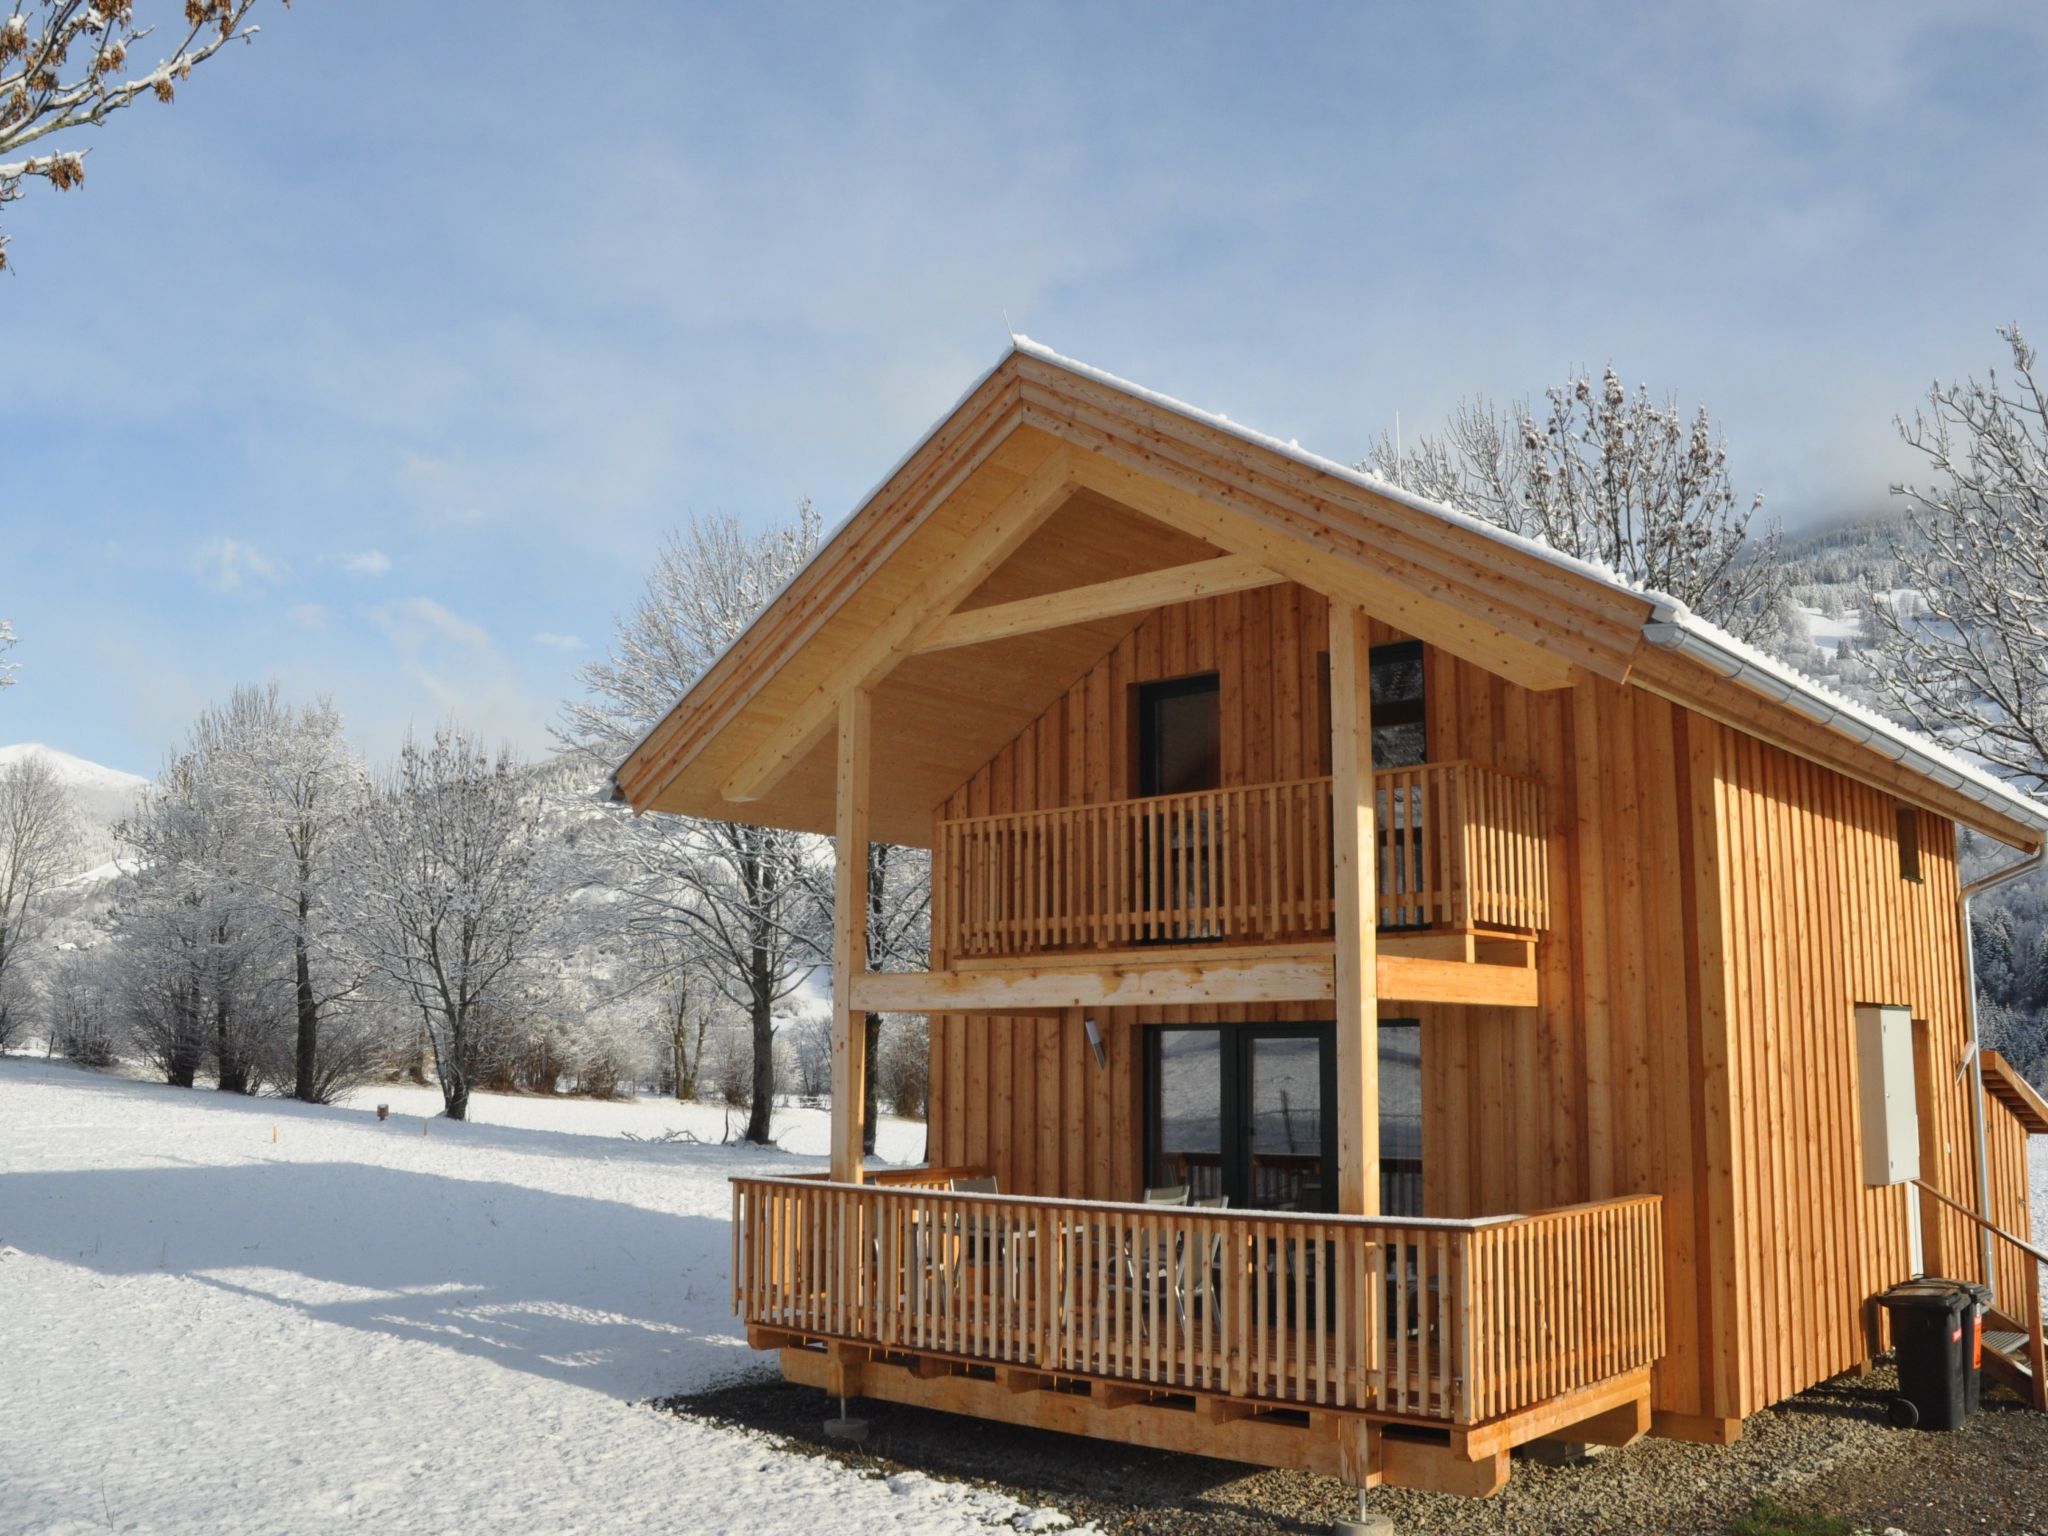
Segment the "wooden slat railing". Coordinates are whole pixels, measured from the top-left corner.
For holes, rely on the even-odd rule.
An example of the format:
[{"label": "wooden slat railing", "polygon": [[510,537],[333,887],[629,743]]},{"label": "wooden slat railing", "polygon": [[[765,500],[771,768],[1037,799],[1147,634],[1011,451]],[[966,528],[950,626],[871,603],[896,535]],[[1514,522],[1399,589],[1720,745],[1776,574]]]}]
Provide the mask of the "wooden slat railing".
[{"label": "wooden slat railing", "polygon": [[[956,956],[1119,948],[1147,942],[1225,938],[1280,940],[1329,934],[1334,925],[1330,778],[946,820],[938,827],[939,946]],[[1538,780],[1464,761],[1376,772],[1378,922],[1382,927],[1531,932],[1548,927],[1549,866],[1542,784]]]},{"label": "wooden slat railing", "polygon": [[1095,1203],[771,1179],[734,1179],[734,1305],[749,1327],[1171,1390],[1208,1392],[1278,1405],[1364,1409],[1467,1426],[1652,1363],[1664,1350],[1660,1199],[1645,1196],[1526,1216],[1457,1221],[1366,1218]]}]

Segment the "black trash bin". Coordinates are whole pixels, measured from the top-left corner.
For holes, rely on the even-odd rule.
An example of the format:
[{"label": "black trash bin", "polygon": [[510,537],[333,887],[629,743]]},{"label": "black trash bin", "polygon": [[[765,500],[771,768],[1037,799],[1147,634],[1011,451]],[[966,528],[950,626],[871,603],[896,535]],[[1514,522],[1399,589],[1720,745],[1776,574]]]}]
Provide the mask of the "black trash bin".
[{"label": "black trash bin", "polygon": [[1977,1302],[1969,1286],[1944,1279],[1928,1278],[1896,1285],[1878,1298],[1890,1314],[1902,1395],[1892,1404],[1891,1421],[1898,1426],[1946,1431],[1958,1428],[1973,1409],[1979,1392],[1973,1341],[1978,1325]]}]

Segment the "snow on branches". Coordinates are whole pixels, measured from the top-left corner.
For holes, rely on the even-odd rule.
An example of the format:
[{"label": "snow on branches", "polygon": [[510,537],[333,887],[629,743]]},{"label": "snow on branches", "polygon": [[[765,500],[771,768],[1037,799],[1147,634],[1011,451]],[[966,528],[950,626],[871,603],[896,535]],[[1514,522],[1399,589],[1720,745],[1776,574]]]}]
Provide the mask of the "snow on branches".
[{"label": "snow on branches", "polygon": [[[154,27],[137,23],[134,0],[14,0],[13,10],[0,21],[0,205],[20,197],[25,179],[38,176],[60,191],[83,182],[86,149],[54,146],[40,153],[20,153],[56,135],[97,127],[115,112],[146,95],[167,105],[194,69],[230,42],[252,40],[259,28],[242,24],[257,0],[184,0],[175,49],[146,71],[129,74],[130,52],[154,33]],[[7,264],[6,236],[0,232],[0,269]]]},{"label": "snow on branches", "polygon": [[1503,413],[1480,397],[1459,403],[1443,436],[1425,438],[1405,450],[1383,435],[1362,468],[1410,491],[1542,541],[1568,555],[1603,564],[1638,587],[1672,596],[1746,640],[1761,640],[1781,624],[1785,593],[1774,527],[1750,528],[1764,500],[1760,491],[1745,503],[1731,487],[1726,447],[1703,408],[1687,420],[1672,400],[1658,405],[1641,386],[1632,396],[1610,365],[1597,384],[1584,374],[1546,392],[1547,409],[1540,417],[1526,400]]},{"label": "snow on branches", "polygon": [[1892,489],[1908,506],[1906,529],[1893,543],[1898,589],[1871,597],[1870,607],[1879,635],[1878,687],[1892,708],[1921,730],[1948,739],[2036,795],[2048,794],[2048,399],[2036,374],[2037,356],[2015,325],[1998,331],[2010,351],[2011,374],[1931,387],[1926,406],[1898,424],[1903,439],[1926,459],[1933,477],[1928,484],[1902,483]]}]

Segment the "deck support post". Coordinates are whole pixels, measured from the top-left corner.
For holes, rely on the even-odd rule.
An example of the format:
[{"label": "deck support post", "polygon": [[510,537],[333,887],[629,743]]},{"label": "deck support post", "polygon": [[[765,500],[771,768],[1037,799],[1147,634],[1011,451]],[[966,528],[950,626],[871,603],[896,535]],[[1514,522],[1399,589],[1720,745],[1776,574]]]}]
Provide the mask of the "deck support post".
[{"label": "deck support post", "polygon": [[1330,674],[1335,902],[1335,990],[1338,1148],[1338,1211],[1350,1215],[1377,1215],[1380,1205],[1377,1014],[1377,844],[1371,746],[1368,617],[1362,609],[1332,600],[1330,607]]},{"label": "deck support post", "polygon": [[834,927],[832,973],[831,1179],[854,1184],[863,1181],[864,1105],[867,1070],[865,1021],[854,1000],[855,981],[866,971],[868,951],[871,693],[864,687],[854,687],[841,696],[838,720]]}]

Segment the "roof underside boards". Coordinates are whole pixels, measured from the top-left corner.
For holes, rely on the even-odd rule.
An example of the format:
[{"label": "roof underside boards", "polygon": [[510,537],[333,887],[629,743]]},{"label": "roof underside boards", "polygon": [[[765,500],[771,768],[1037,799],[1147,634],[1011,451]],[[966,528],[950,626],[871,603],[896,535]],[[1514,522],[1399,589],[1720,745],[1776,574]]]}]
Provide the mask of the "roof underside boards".
[{"label": "roof underside boards", "polygon": [[618,790],[635,807],[823,832],[833,827],[835,700],[857,679],[873,687],[875,836],[910,846],[929,842],[932,810],[1144,618],[1140,612],[920,655],[916,645],[946,614],[1229,555],[1252,560],[1509,679],[1537,689],[1565,686],[1580,672],[1636,682],[2017,846],[2040,845],[2040,817],[2006,814],[1693,661],[1645,642],[1658,604],[1597,570],[1369,483],[1353,473],[1019,344],[894,471],[618,769]]},{"label": "roof underside boards", "polygon": [[2048,1103],[1995,1049],[1983,1052],[1984,1084],[1986,1090],[2006,1105],[2030,1135],[2048,1134]]}]

